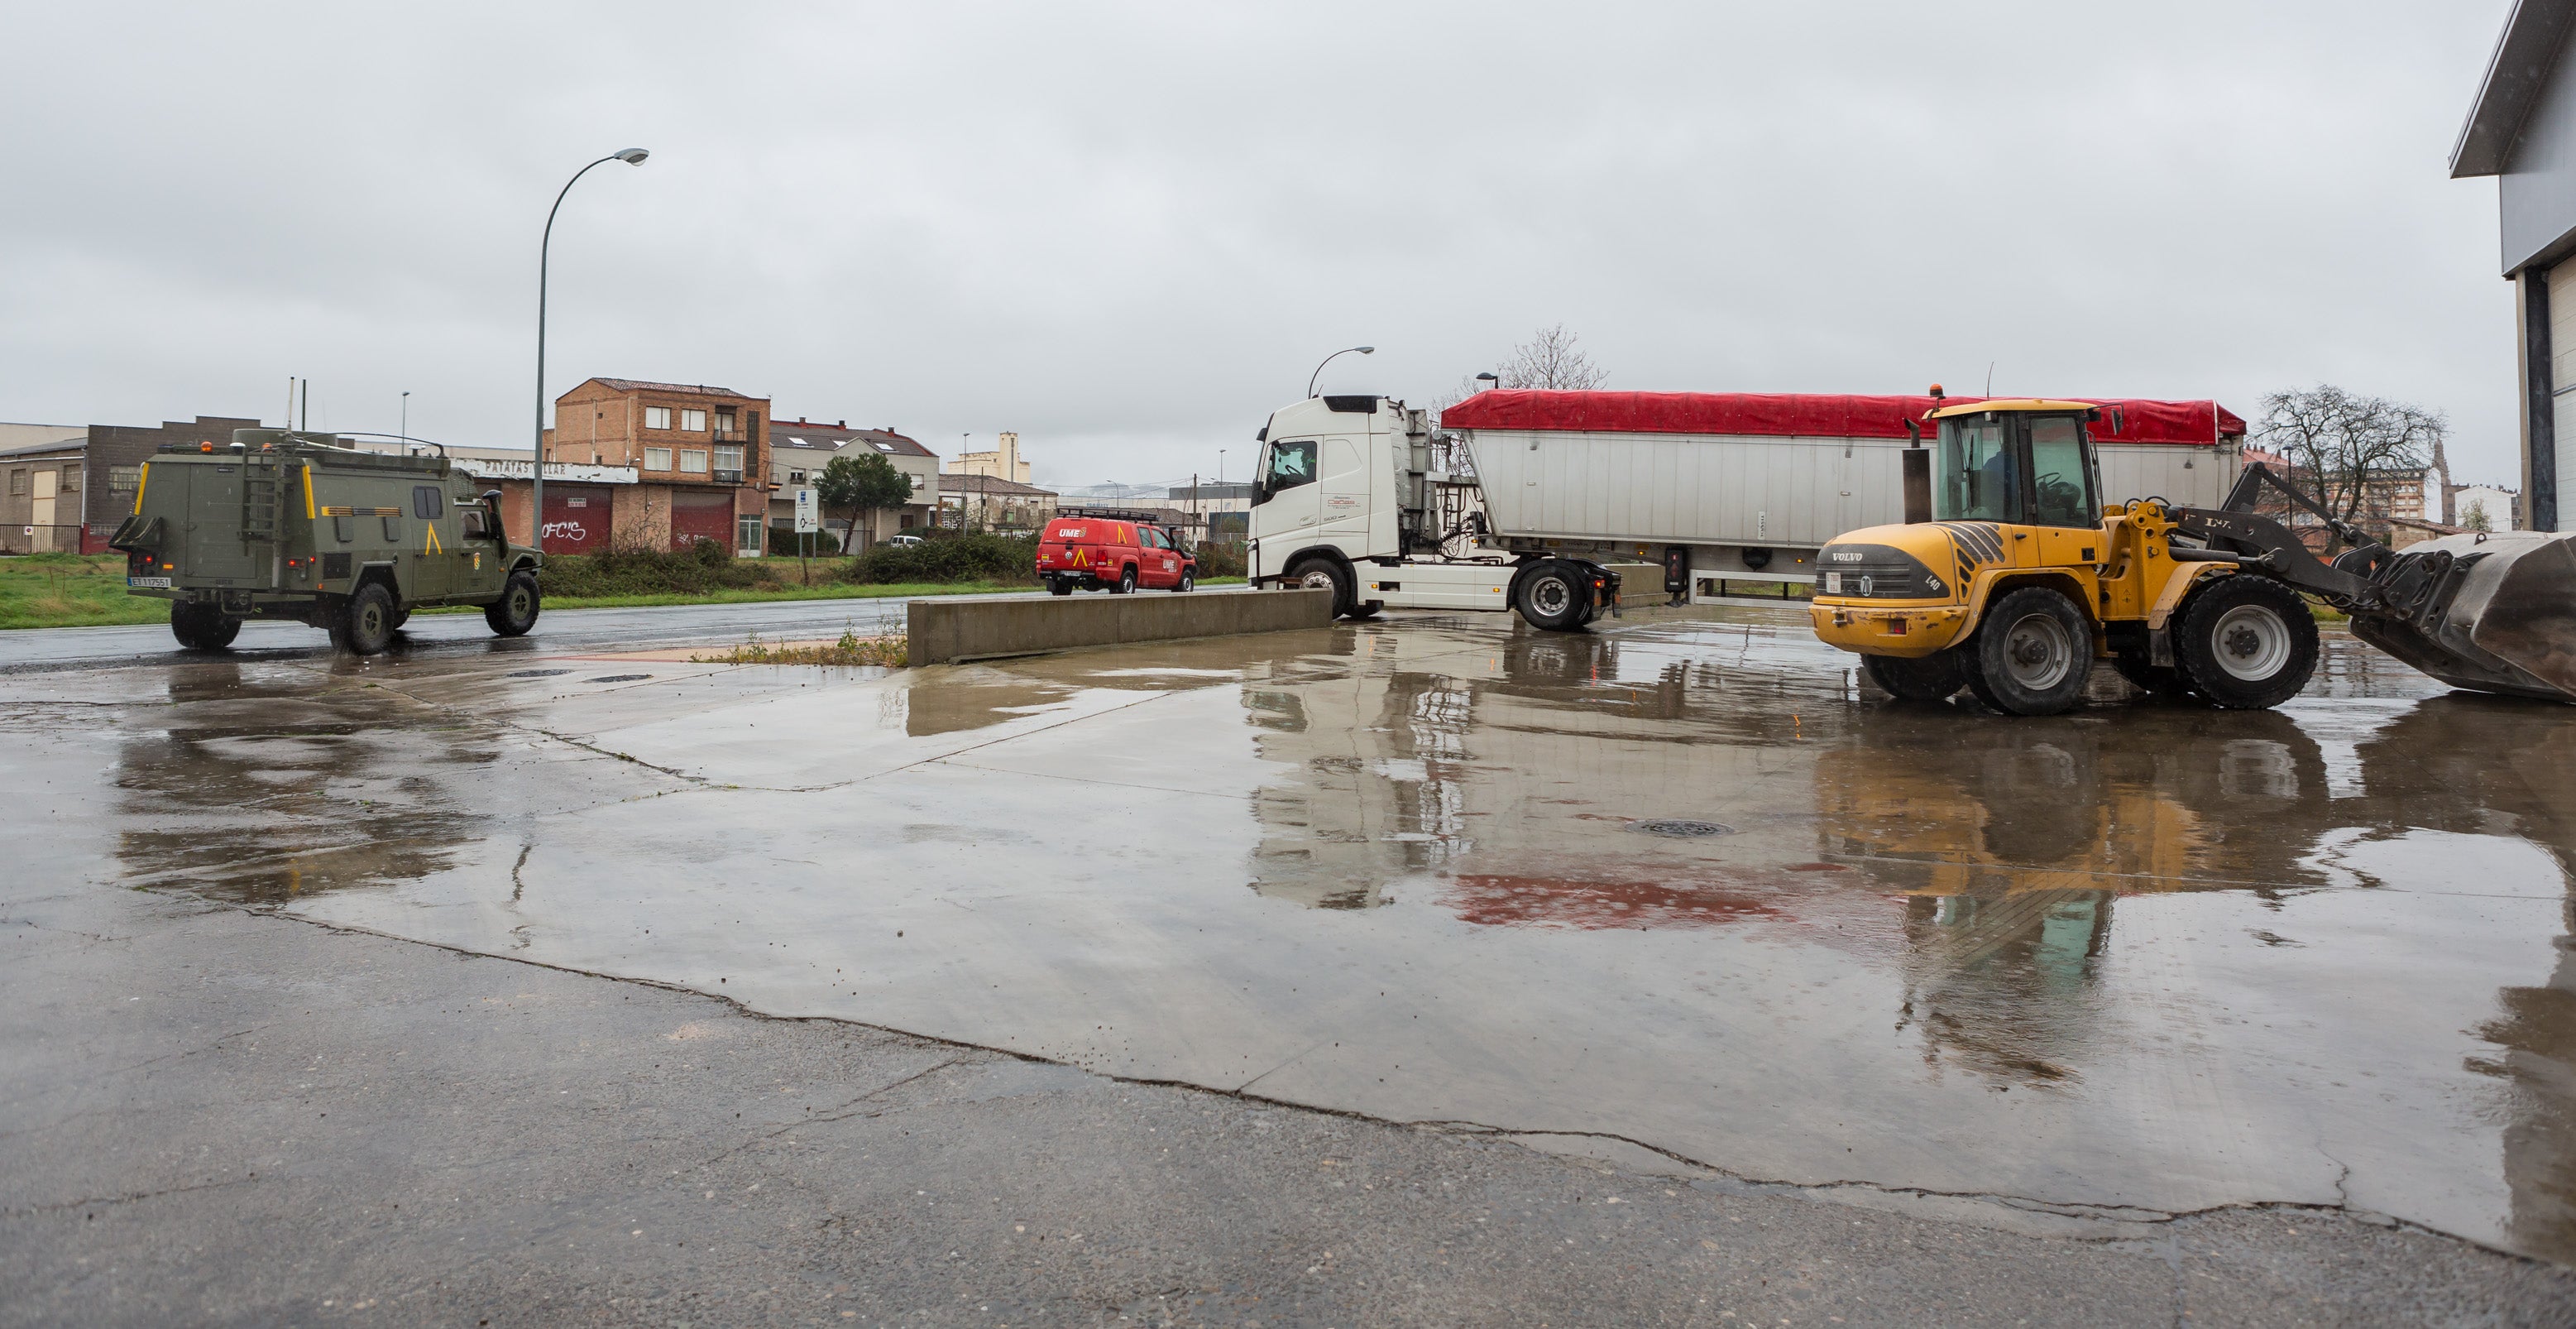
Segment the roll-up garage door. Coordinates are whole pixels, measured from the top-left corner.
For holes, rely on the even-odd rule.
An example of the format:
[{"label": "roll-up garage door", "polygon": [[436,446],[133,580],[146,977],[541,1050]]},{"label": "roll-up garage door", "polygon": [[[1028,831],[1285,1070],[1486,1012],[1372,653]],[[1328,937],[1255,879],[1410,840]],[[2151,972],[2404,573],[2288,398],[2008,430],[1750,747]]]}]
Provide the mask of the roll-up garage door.
[{"label": "roll-up garage door", "polygon": [[675,490],[672,496],[671,524],[673,549],[690,549],[699,538],[713,541],[730,550],[735,537],[733,518],[734,497],[731,491]]},{"label": "roll-up garage door", "polygon": [[612,492],[604,487],[548,484],[545,494],[544,550],[548,553],[583,554],[599,552],[609,545]]}]

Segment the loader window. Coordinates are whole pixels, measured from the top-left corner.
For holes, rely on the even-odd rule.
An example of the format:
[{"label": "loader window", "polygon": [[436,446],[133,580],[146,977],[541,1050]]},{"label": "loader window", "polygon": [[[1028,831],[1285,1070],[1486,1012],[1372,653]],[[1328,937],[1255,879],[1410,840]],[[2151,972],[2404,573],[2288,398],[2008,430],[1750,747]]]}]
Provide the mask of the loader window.
[{"label": "loader window", "polygon": [[2037,416],[2027,419],[2032,468],[2033,521],[2041,525],[2068,527],[2095,526],[2089,467],[2078,420],[2070,416]]},{"label": "loader window", "polygon": [[1315,479],[1317,442],[1313,439],[1278,440],[1268,445],[1266,464],[1262,473],[1261,498],[1265,500],[1277,492],[1311,482]]},{"label": "loader window", "polygon": [[2018,469],[2009,417],[1988,419],[1968,417],[1942,421],[1938,477],[1935,487],[1934,518],[1938,520],[2021,522]]}]

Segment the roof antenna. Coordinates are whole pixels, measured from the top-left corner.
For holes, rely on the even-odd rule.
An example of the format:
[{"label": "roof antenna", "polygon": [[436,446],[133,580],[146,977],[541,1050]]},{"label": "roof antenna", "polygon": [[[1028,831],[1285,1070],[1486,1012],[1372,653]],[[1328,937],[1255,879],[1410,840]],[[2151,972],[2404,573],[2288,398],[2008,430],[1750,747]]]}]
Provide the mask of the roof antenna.
[{"label": "roof antenna", "polygon": [[1990,399],[1992,395],[1992,377],[1996,362],[1990,360],[1989,371],[1986,377],[1984,395]]}]

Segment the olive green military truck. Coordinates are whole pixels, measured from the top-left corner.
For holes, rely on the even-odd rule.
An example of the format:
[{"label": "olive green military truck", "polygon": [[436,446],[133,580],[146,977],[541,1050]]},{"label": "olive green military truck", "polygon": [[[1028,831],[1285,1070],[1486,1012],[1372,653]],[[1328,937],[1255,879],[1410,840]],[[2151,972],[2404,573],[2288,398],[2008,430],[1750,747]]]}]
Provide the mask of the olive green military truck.
[{"label": "olive green military truck", "polygon": [[433,606],[481,606],[494,633],[514,637],[528,632],[538,617],[540,551],[507,543],[499,521],[498,490],[481,492],[443,456],[378,455],[340,446],[330,436],[264,429],[235,430],[229,447],[163,448],[144,466],[134,510],[107,543],[127,555],[129,593],[171,600],[173,634],[189,650],[213,651],[229,646],[246,618],[294,621],[326,629],[337,647],[361,655],[380,653],[413,610]]}]

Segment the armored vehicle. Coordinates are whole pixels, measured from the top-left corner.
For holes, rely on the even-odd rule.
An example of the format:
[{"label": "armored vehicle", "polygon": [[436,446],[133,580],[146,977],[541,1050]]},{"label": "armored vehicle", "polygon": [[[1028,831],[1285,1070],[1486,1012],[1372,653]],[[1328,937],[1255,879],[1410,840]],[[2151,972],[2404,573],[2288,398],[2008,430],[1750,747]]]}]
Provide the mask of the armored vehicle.
[{"label": "armored vehicle", "polygon": [[508,543],[501,529],[498,490],[479,492],[444,456],[371,454],[340,446],[331,436],[279,430],[237,429],[228,448],[164,446],[144,467],[134,510],[107,543],[127,555],[129,593],[171,600],[173,633],[184,648],[211,651],[229,646],[245,618],[287,620],[325,629],[339,648],[362,655],[381,652],[412,611],[429,606],[480,605],[494,633],[514,637],[528,632],[538,617],[540,551]]}]

